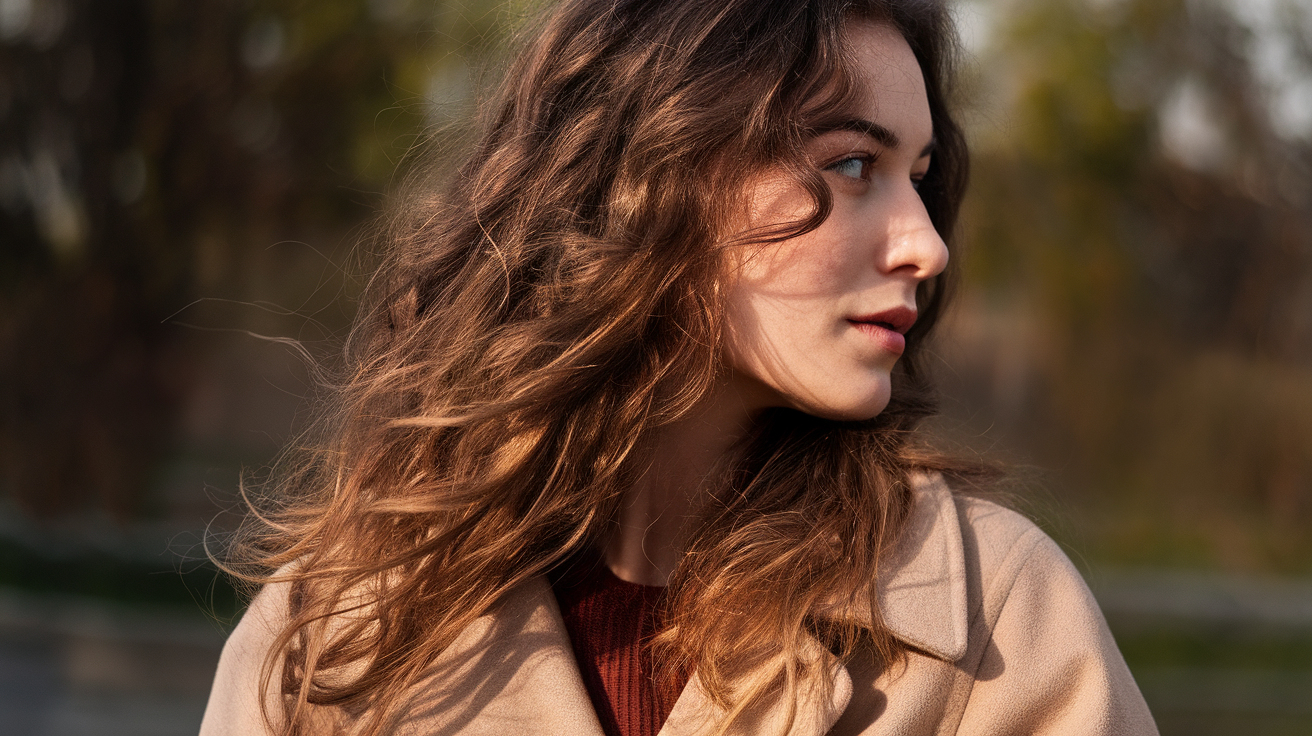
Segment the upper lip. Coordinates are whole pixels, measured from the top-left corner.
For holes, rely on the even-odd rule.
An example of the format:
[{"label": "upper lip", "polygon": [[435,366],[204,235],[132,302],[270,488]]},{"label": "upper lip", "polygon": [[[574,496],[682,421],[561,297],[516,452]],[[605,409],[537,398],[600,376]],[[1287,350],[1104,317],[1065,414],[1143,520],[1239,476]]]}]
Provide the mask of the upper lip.
[{"label": "upper lip", "polygon": [[848,321],[854,323],[871,323],[881,325],[901,334],[905,334],[914,324],[918,315],[915,309],[902,306],[871,314],[849,317]]}]

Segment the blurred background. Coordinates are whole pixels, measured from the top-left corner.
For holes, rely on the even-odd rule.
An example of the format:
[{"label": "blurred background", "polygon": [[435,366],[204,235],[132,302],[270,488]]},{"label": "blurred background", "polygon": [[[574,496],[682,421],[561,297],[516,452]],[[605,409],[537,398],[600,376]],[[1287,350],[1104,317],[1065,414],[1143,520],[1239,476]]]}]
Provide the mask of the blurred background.
[{"label": "blurred background", "polygon": [[[0,714],[0,734],[194,734],[220,645],[241,604],[199,547],[207,527],[232,524],[241,474],[257,476],[294,432],[310,383],[301,361],[276,336],[327,356],[347,326],[369,261],[357,249],[420,135],[462,136],[486,69],[493,69],[530,5],[517,0],[0,0]],[[1016,502],[1061,542],[1088,577],[1165,734],[1312,734],[1312,6],[1302,0],[979,0],[955,6],[969,55],[960,100],[976,156],[973,186],[962,225],[966,287],[937,349],[946,410],[934,426],[945,444],[1013,462],[1022,481]]]}]

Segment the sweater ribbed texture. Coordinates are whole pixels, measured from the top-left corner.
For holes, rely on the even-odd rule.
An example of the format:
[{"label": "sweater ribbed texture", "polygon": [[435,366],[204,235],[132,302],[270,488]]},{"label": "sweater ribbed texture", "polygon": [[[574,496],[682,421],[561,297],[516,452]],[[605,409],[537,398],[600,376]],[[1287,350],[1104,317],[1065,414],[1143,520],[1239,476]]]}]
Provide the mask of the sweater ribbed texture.
[{"label": "sweater ribbed texture", "polygon": [[606,736],[656,736],[668,716],[677,695],[666,696],[655,680],[650,647],[645,645],[658,628],[658,605],[665,591],[663,587],[639,585],[619,579],[594,555],[576,561],[563,572],[552,576],[552,584],[582,677]]}]

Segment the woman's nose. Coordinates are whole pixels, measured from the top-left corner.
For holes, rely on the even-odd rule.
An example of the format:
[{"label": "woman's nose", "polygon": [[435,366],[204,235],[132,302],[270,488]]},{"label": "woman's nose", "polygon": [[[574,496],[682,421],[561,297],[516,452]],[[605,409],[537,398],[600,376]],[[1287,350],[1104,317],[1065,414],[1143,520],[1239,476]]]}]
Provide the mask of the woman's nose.
[{"label": "woman's nose", "polygon": [[884,251],[883,269],[888,273],[904,272],[918,280],[925,280],[942,273],[948,264],[949,254],[945,242],[934,226],[917,191],[909,184],[893,204],[888,220],[887,245]]}]

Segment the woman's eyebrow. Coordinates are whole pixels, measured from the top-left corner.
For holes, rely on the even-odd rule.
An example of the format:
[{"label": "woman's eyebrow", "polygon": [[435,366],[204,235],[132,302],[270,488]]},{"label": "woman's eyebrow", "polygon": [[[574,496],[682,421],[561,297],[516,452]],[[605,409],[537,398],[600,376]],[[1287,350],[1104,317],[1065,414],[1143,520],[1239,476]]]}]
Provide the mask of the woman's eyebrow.
[{"label": "woman's eyebrow", "polygon": [[[813,130],[815,135],[822,135],[826,133],[838,131],[852,131],[867,135],[886,148],[891,149],[897,149],[901,144],[901,140],[893,131],[878,123],[860,118],[852,118],[821,126]],[[920,158],[930,155],[936,146],[936,140],[932,139],[920,152]]]}]

